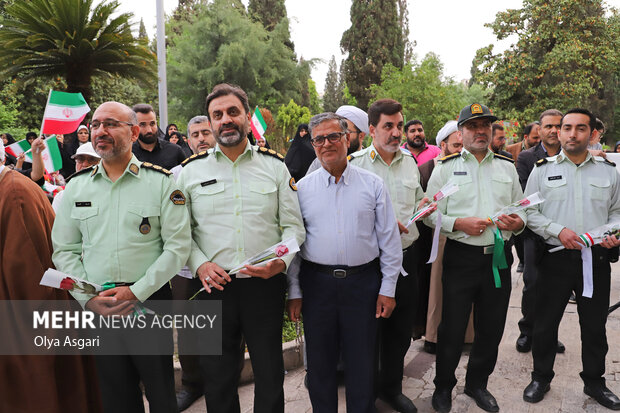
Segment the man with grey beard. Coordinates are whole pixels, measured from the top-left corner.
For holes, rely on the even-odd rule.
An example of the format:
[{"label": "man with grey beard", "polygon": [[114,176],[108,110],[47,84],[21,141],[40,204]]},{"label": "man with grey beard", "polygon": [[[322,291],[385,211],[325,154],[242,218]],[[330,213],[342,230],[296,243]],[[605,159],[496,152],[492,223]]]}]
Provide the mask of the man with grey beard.
[{"label": "man with grey beard", "polygon": [[132,151],[138,160],[158,165],[168,170],[180,164],[186,157],[180,146],[158,138],[159,129],[157,124],[156,115],[152,106],[148,104],[137,104],[132,107],[137,117],[140,130],[138,138],[132,145]]},{"label": "man with grey beard", "polygon": [[247,138],[251,116],[246,93],[238,87],[227,84],[216,85],[206,100],[206,108],[216,143],[215,149],[193,155],[186,160],[178,181],[179,186],[186,189],[190,207],[193,246],[188,263],[191,272],[199,277],[206,291],[198,295],[198,299],[221,301],[224,318],[222,322],[222,355],[200,357],[200,365],[203,375],[207,410],[211,412],[231,412],[240,410],[237,390],[239,378],[239,343],[242,336],[246,339],[255,377],[255,390],[254,411],[284,412],[284,370],[281,343],[285,293],[287,285],[285,273],[295,254],[285,255],[262,266],[247,265],[238,274],[229,274],[229,271],[268,247],[294,237],[301,246],[306,237],[296,192],[297,188],[283,161],[284,157],[272,150],[251,145]]}]

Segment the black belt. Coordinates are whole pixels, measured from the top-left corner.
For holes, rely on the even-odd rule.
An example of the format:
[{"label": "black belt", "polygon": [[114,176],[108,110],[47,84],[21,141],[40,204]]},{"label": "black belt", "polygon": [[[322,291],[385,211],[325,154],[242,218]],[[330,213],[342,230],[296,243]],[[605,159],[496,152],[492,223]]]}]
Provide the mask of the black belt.
[{"label": "black belt", "polygon": [[310,261],[304,260],[304,263],[315,270],[319,272],[332,275],[336,278],[345,278],[347,277],[363,271],[372,267],[379,267],[379,258],[377,258],[372,261],[365,264],[360,265],[356,266],[334,265],[326,265],[315,263]]}]

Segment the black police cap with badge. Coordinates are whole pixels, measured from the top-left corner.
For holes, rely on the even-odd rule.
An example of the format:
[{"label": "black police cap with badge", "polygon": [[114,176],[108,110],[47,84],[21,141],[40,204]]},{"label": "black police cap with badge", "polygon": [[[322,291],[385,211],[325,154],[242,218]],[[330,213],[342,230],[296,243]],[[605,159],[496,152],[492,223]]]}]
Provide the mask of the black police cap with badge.
[{"label": "black police cap with badge", "polygon": [[483,105],[476,103],[474,103],[463,108],[460,112],[458,119],[458,126],[462,125],[466,122],[473,119],[482,118],[489,118],[491,122],[495,122],[498,118],[492,114],[489,108]]}]

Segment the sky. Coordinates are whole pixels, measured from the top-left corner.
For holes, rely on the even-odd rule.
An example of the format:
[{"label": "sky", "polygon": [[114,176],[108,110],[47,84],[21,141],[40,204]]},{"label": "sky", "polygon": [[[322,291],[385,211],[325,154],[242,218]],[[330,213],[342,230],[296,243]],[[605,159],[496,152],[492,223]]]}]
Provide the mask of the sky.
[{"label": "sky", "polygon": [[[468,79],[472,61],[477,49],[494,43],[496,53],[509,47],[515,40],[510,38],[498,43],[491,30],[483,25],[493,21],[497,12],[512,8],[520,8],[522,0],[478,0],[474,2],[455,0],[408,0],[410,40],[417,43],[414,52],[420,61],[430,51],[437,54],[444,65],[444,74],[458,81]],[[298,58],[302,56],[307,60],[314,58],[321,59],[312,71],[312,78],[317,84],[317,90],[322,94],[329,61],[334,54],[339,67],[344,56],[339,47],[342,34],[351,25],[349,15],[352,0],[286,0],[287,13],[291,21],[291,35]],[[134,13],[136,24],[143,17],[150,39],[155,35],[156,13],[156,0],[120,0],[120,11]],[[170,14],[178,4],[178,0],[164,0],[164,7],[166,14]],[[620,0],[607,0],[608,5],[620,8]],[[248,0],[242,0],[247,7]]]}]

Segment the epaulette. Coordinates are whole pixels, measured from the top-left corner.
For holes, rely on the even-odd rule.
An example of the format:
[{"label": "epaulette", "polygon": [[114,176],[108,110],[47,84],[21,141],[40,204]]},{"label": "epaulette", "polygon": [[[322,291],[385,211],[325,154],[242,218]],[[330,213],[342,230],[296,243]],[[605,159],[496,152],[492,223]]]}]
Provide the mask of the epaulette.
[{"label": "epaulette", "polygon": [[450,155],[445,156],[439,159],[439,161],[443,163],[444,162],[454,159],[461,156],[461,152],[457,152]]},{"label": "epaulette", "polygon": [[272,149],[268,149],[263,147],[258,147],[258,153],[271,156],[278,159],[282,161],[284,161],[284,156],[278,153]]},{"label": "epaulette", "polygon": [[616,164],[614,162],[610,161],[609,160],[605,158],[603,162],[608,165],[611,166],[616,167]]},{"label": "epaulette", "polygon": [[541,166],[547,163],[548,161],[548,159],[547,158],[543,158],[539,160],[534,164],[538,167],[539,166]]},{"label": "epaulette", "polygon": [[141,166],[141,167],[154,170],[169,176],[172,175],[172,172],[158,165],[153,164],[149,162],[143,162]]},{"label": "epaulette", "polygon": [[418,164],[418,162],[417,160],[410,151],[406,150],[407,149],[400,148],[401,153],[405,156],[407,156],[412,157],[416,164]]},{"label": "epaulette", "polygon": [[494,156],[496,158],[503,160],[508,161],[514,164],[515,160],[511,158],[500,154],[495,153]]},{"label": "epaulette", "polygon": [[196,154],[194,154],[190,156],[183,161],[182,160],[181,164],[183,167],[185,166],[189,163],[197,159],[204,158],[208,156],[208,151],[203,151]]},{"label": "epaulette", "polygon": [[72,179],[77,176],[88,172],[93,171],[96,165],[92,165],[92,166],[82,169],[72,174],[68,177],[66,178],[65,182],[67,183]]}]

